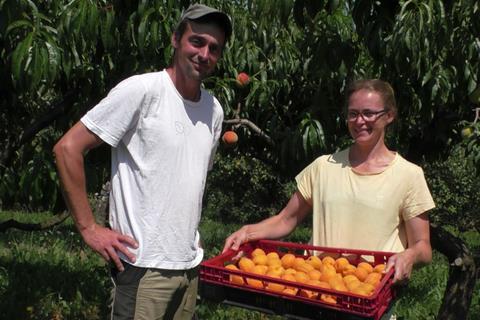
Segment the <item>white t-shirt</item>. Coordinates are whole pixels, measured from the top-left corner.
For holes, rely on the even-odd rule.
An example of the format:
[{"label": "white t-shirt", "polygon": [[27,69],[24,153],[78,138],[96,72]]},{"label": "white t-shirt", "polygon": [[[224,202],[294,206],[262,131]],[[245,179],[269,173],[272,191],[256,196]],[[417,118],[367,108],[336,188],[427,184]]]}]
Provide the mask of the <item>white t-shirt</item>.
[{"label": "white t-shirt", "polygon": [[[198,227],[201,215],[202,200],[207,172],[211,166],[220,135],[223,118],[223,111],[218,101],[210,94],[202,88],[200,101],[196,102],[185,100],[176,89],[167,72],[149,73],[128,78],[120,83],[96,106],[85,115],[81,120],[84,125],[104,141],[113,147],[111,164],[110,225],[114,229],[137,240],[139,244],[138,249],[129,248],[136,256],[135,266],[168,269],[189,269],[199,264],[203,257],[203,251],[199,246],[199,238]],[[128,258],[121,256],[125,261],[129,262]]]},{"label": "white t-shirt", "polygon": [[348,159],[349,148],[334,154],[321,156],[304,169],[296,178],[298,190],[309,204],[313,206],[313,228],[312,241],[314,245],[321,246],[354,249],[394,252],[404,251],[408,244],[404,222],[424,212],[434,208],[435,204],[429,191],[422,169],[418,166],[406,160],[397,153],[394,160],[382,172],[374,174],[359,174],[353,170]]}]

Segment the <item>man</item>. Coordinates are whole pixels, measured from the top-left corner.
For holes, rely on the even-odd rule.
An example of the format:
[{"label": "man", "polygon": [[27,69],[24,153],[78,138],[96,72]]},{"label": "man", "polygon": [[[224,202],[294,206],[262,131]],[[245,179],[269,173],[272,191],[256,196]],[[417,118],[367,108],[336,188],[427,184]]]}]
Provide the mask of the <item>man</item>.
[{"label": "man", "polygon": [[[134,76],[119,83],[106,97],[67,132],[54,147],[56,162],[66,202],[84,241],[107,261],[113,262],[112,277],[114,283],[112,319],[191,319],[195,308],[198,279],[198,266],[204,255],[200,247],[198,228],[206,175],[210,168],[221,131],[223,111],[218,101],[201,87],[201,81],[212,73],[232,30],[230,19],[225,13],[203,5],[192,5],[183,14],[171,39],[175,51],[172,65],[163,71]],[[87,199],[83,158],[85,152],[105,142],[112,147],[110,210],[110,228],[104,228],[96,223]]]}]

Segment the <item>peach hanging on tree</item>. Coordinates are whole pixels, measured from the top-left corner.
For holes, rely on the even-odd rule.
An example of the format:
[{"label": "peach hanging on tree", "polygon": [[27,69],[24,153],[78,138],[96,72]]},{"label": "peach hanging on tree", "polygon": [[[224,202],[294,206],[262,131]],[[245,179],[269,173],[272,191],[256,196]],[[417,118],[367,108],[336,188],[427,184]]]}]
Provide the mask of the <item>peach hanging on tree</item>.
[{"label": "peach hanging on tree", "polygon": [[233,145],[237,143],[238,141],[238,136],[234,131],[228,130],[230,131],[227,131],[223,134],[222,139],[223,142],[228,145]]}]

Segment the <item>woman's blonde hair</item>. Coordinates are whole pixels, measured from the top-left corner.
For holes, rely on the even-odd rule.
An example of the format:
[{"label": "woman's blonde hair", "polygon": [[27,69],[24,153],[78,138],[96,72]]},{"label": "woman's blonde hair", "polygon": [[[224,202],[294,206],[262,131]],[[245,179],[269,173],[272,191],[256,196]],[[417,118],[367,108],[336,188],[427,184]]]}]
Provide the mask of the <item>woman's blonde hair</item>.
[{"label": "woman's blonde hair", "polygon": [[392,111],[395,119],[397,115],[397,108],[394,90],[391,85],[387,82],[379,79],[362,79],[360,80],[355,80],[347,87],[345,96],[346,98],[345,104],[345,108],[349,108],[348,107],[349,100],[352,94],[360,90],[366,90],[376,92],[380,95],[384,103],[384,108],[388,111]]}]

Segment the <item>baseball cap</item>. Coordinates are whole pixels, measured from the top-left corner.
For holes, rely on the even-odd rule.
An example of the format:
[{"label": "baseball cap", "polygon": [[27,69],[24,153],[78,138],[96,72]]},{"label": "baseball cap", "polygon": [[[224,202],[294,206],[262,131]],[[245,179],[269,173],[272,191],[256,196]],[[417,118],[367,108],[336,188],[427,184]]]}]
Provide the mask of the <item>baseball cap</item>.
[{"label": "baseball cap", "polygon": [[215,20],[222,26],[225,33],[225,39],[229,38],[232,32],[232,26],[231,21],[228,15],[216,9],[207,6],[202,4],[193,4],[188,7],[183,13],[179,21],[179,24],[186,19],[195,21],[196,20],[204,17],[211,16],[213,21]]}]

